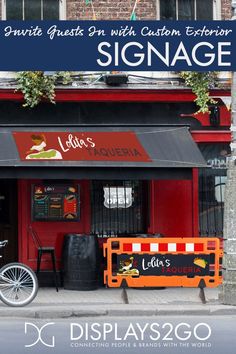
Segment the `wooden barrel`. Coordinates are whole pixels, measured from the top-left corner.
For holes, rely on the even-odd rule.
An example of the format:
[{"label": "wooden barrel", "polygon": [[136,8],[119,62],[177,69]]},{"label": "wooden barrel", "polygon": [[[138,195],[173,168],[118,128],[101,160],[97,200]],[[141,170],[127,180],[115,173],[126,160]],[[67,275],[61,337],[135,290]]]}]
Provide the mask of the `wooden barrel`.
[{"label": "wooden barrel", "polygon": [[97,237],[93,235],[75,234],[66,234],[64,237],[62,257],[62,268],[63,280],[64,288],[70,290],[94,290],[98,288],[99,256],[98,241]]}]

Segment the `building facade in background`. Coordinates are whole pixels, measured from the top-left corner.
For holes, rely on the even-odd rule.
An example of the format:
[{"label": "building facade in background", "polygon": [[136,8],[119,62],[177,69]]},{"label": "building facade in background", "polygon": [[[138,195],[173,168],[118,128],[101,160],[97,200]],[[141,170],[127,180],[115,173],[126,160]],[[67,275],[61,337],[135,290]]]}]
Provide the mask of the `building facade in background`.
[{"label": "building facade in background", "polygon": [[[58,19],[65,20],[84,20],[93,19],[95,14],[97,20],[129,20],[135,1],[129,1],[121,0],[117,1],[111,0],[96,0],[92,1],[80,0],[6,0],[0,0],[1,16],[3,20],[7,19],[28,20],[54,20]],[[205,20],[229,20],[231,17],[231,0],[139,0],[136,9],[137,19],[140,20]]]},{"label": "building facade in background", "polygon": [[[73,82],[64,86],[59,83],[56,89],[56,106],[45,101],[32,109],[22,107],[23,95],[15,90],[16,82],[12,73],[0,73],[0,134],[1,138],[0,169],[0,240],[9,239],[10,243],[4,262],[19,260],[35,268],[37,257],[35,246],[28,230],[30,225],[38,232],[43,243],[56,248],[58,271],[61,266],[61,253],[64,235],[68,233],[97,234],[101,245],[108,237],[146,234],[170,237],[191,237],[212,236],[223,237],[224,189],[226,179],[227,159],[230,154],[230,82],[226,74],[221,74],[218,86],[210,91],[217,103],[210,106],[210,113],[195,114],[198,109],[194,101],[195,97],[190,89],[186,88],[175,73],[145,72],[128,72],[128,82],[115,85],[106,81],[106,73],[74,73]],[[135,1],[35,0],[0,0],[0,19],[39,20],[93,20],[130,20]],[[135,12],[136,20],[229,20],[231,16],[231,0],[139,0]],[[64,150],[60,151],[62,158],[49,161],[34,159],[36,154],[53,154],[55,149],[54,132],[63,140],[65,134],[93,139],[100,148],[76,160],[62,161]],[[46,257],[42,262],[45,270],[52,267]],[[200,151],[209,168],[201,167]],[[189,156],[186,152],[185,146],[189,146]],[[102,145],[106,139],[106,149]],[[71,139],[66,146],[71,146]],[[160,140],[156,134],[161,134]]]}]

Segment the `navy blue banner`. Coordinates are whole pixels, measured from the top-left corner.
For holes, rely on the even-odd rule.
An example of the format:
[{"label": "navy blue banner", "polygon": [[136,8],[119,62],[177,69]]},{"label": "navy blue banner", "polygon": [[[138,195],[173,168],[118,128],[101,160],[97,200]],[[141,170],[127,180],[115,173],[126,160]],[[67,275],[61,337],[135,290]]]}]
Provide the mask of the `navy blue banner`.
[{"label": "navy blue banner", "polygon": [[141,71],[225,71],[236,70],[236,21],[120,21],[0,21],[0,46],[1,50],[0,71],[36,70],[105,71],[115,70],[122,71],[136,70]]}]

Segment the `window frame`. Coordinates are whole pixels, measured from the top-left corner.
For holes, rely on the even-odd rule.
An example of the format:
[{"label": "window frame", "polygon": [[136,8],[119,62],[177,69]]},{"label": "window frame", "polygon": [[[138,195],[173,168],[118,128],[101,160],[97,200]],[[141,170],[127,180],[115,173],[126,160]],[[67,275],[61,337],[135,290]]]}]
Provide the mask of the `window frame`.
[{"label": "window frame", "polygon": [[[66,20],[66,0],[58,0],[59,2],[59,20]],[[2,20],[7,20],[6,15],[6,1],[8,0],[2,0]]]},{"label": "window frame", "polygon": [[[199,214],[198,218],[199,222],[199,237],[222,237],[223,233],[223,222],[225,193],[224,188],[227,178],[228,162],[228,158],[230,155],[230,143],[226,140],[218,142],[202,141],[197,144],[203,156],[208,163],[208,167],[199,168],[198,179],[198,196]],[[216,187],[220,187],[221,200],[217,199]],[[221,163],[217,164],[221,157],[225,163],[222,167]],[[228,154],[221,155],[221,150],[225,150]],[[216,184],[216,178],[220,179],[220,184]],[[216,161],[216,165],[210,166],[212,162]]]},{"label": "window frame", "polygon": [[[212,0],[213,2],[213,20],[221,20],[221,0]],[[156,17],[159,21],[160,19],[160,0],[157,0],[156,13]],[[195,21],[196,19],[196,4],[197,0],[195,0]],[[178,7],[175,8],[178,9]]]}]

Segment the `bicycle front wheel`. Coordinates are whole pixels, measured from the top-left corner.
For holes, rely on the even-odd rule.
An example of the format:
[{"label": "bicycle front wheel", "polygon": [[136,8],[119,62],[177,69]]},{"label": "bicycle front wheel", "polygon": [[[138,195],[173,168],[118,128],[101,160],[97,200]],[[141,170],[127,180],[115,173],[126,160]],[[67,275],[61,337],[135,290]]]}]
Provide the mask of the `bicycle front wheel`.
[{"label": "bicycle front wheel", "polygon": [[38,290],[38,283],[37,278],[35,274],[32,269],[25,265],[20,263],[11,263],[4,266],[0,269],[0,277],[1,281],[0,288],[0,298],[4,303],[8,305],[17,307],[24,306],[28,304],[33,301],[37,294]]}]

